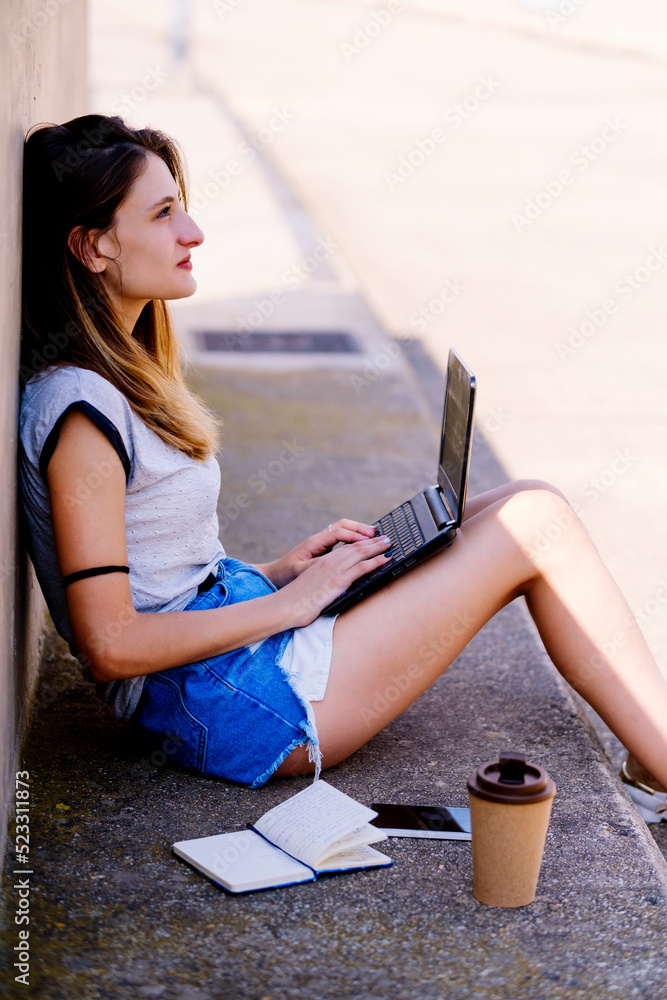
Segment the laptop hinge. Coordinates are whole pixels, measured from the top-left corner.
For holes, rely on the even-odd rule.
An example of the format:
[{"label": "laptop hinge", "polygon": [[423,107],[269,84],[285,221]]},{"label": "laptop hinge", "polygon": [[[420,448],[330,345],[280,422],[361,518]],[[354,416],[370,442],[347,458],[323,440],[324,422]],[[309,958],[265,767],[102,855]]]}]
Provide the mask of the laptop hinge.
[{"label": "laptop hinge", "polygon": [[443,495],[437,487],[430,487],[423,491],[425,499],[439,531],[445,526],[453,522],[454,518],[452,512],[448,509],[443,500]]}]

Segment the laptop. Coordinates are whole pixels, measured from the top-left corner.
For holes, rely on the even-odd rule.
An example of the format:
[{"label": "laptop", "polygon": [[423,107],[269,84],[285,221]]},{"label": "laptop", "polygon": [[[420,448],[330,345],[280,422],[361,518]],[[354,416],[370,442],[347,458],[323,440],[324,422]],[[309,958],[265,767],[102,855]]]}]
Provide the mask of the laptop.
[{"label": "laptop", "polygon": [[375,525],[376,533],[386,535],[392,539],[392,560],[355,581],[349,588],[322,611],[323,615],[333,615],[344,611],[375,592],[400,575],[452,543],[463,517],[472,439],[476,381],[474,375],[454,350],[449,351],[439,460],[436,485],[428,487],[378,520]]}]

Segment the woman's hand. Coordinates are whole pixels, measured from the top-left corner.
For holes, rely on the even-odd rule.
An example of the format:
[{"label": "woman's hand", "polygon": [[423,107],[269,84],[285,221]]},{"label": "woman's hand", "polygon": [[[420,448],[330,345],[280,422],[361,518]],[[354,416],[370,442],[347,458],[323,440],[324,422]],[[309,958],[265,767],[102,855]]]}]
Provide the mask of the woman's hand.
[{"label": "woman's hand", "polygon": [[293,580],[313,564],[313,561],[330,551],[339,543],[351,543],[374,537],[374,528],[369,525],[348,519],[342,519],[306,539],[279,559],[267,564],[257,566],[279,589]]},{"label": "woman's hand", "polygon": [[[299,627],[311,623],[327,605],[347,589],[358,578],[385,564],[390,557],[387,552],[391,542],[387,536],[376,537],[371,526],[344,519],[310,537],[269,567],[277,574],[270,578],[281,588],[279,592],[285,606],[289,627]],[[335,547],[339,541],[349,543]]]},{"label": "woman's hand", "polygon": [[[340,592],[353,578],[376,565],[371,558],[363,566],[364,553],[352,554],[355,545],[367,546],[366,557],[386,547],[370,536],[373,530],[360,524],[361,531],[351,530],[341,521],[332,532],[321,532],[296,548],[290,578],[299,573],[296,583],[254,599],[210,609],[141,613],[134,608],[129,578],[124,572],[79,579],[66,588],[65,595],[77,655],[100,683],[139,676],[219,655],[246,646],[298,624],[312,620],[337,592],[329,583],[323,590],[321,560],[334,559],[328,572],[341,574]],[[120,458],[104,433],[84,414],[75,410],[66,416],[46,472],[60,573],[65,576],[78,570],[110,565],[128,565],[125,516],[126,478]],[[365,538],[332,552],[328,551],[338,540],[349,538]],[[314,571],[319,570],[305,590],[290,591]],[[306,604],[320,588],[323,592],[319,606]],[[98,483],[77,496],[76,483]],[[101,478],[98,471],[103,466],[108,469]],[[342,569],[349,562],[353,568]]]}]

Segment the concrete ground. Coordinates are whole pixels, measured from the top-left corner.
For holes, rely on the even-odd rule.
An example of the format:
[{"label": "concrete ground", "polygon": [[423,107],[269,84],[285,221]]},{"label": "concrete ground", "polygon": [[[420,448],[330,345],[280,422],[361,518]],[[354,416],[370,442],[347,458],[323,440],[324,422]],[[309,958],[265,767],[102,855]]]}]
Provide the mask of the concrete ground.
[{"label": "concrete ground", "polygon": [[[165,749],[145,746],[109,715],[54,636],[49,639],[35,715],[21,766],[31,772],[33,894],[31,936],[31,992],[44,1000],[162,997],[166,1000],[341,1000],[467,1000],[472,996],[520,999],[667,998],[664,976],[667,933],[667,868],[649,833],[623,792],[607,755],[538,645],[519,604],[498,615],[420,701],[347,761],[327,772],[327,780],[364,803],[381,800],[466,805],[466,776],[505,747],[521,747],[553,776],[558,786],[536,901],[515,911],[483,907],[472,896],[470,843],[390,840],[382,847],[396,862],[391,869],[330,876],[314,883],[232,898],[170,854],[174,841],[240,828],[307,784],[309,778],[273,782],[257,792],[171,767]],[[345,510],[365,519],[395,503],[433,461],[437,429],[411,371],[384,373],[357,394],[349,370],[316,367],[300,372],[200,369],[196,382],[227,419],[220,514],[230,552],[256,560],[272,556]],[[474,454],[474,489],[483,489],[503,476],[485,443]],[[299,456],[280,471],[274,463],[287,440]],[[9,955],[17,928],[5,918],[4,937]],[[7,873],[4,898],[10,915],[14,883]],[[252,500],[236,517],[234,503],[242,491]],[[5,977],[0,995],[16,996]],[[271,490],[251,490],[269,476]]]},{"label": "concrete ground", "polygon": [[[637,605],[660,580],[659,433],[664,416],[658,385],[662,355],[655,339],[661,272],[628,306],[618,325],[556,365],[551,355],[565,317],[595,299],[610,264],[659,238],[660,215],[619,209],[605,230],[609,201],[632,190],[637,203],[651,194],[645,178],[630,185],[628,170],[656,170],[654,159],[635,155],[649,134],[639,126],[621,164],[602,159],[593,186],[570,191],[531,232],[531,245],[501,227],[527,190],[526,157],[539,181],[552,177],[550,156],[569,153],[572,135],[614,111],[613,81],[647,105],[654,101],[663,68],[600,57],[592,75],[577,52],[481,25],[474,28],[405,9],[381,38],[349,63],[326,43],[347,41],[373,13],[366,4],[249,0],[235,5],[192,4],[191,60],[177,62],[163,5],[92,4],[93,106],[161,126],[182,139],[191,161],[194,210],[208,237],[194,259],[201,291],[175,310],[180,333],[194,363],[190,379],[226,419],[219,515],[229,554],[259,561],[273,556],[342,513],[370,519],[433,479],[443,352],[451,342],[472,363],[483,387],[472,477],[475,492],[516,474],[566,475],[575,498],[618,449],[641,446],[637,461],[583,511],[607,556],[627,571]],[[570,694],[545,657],[523,608],[517,603],[493,620],[424,697],[348,761],[327,773],[328,780],[356,798],[465,804],[465,780],[474,767],[506,747],[522,747],[555,778],[558,788],[536,902],[519,910],[486,909],[472,898],[469,844],[393,840],[383,846],[396,865],[239,898],[228,896],[170,854],[177,840],[238,828],[306,785],[308,779],[274,782],[255,792],[172,768],[164,751],[140,744],[94,697],[56,637],[47,640],[42,682],[22,765],[32,773],[34,875],[31,994],[51,1000],[158,997],[166,1000],[401,999],[666,997],[667,866],[615,777],[620,748]],[[429,129],[455,89],[500,66],[513,101],[485,109],[429,177],[429,164],[394,198],[382,174]],[[357,355],[212,355],[202,350],[201,332],[257,330],[345,330],[361,347]],[[626,488],[641,508],[636,543],[614,537],[609,525],[627,500]],[[420,338],[410,315],[442,295],[443,309]],[[634,314],[633,343],[650,368],[645,397],[634,358],[621,352]],[[11,865],[6,866],[4,940],[13,948]],[[591,398],[584,395],[595,350],[605,376]],[[653,646],[659,654],[662,607],[647,616]],[[511,153],[493,139],[501,127],[525,145]],[[560,103],[574,72],[578,91],[565,115]],[[295,462],[277,468],[284,440],[298,453]],[[642,121],[657,142],[660,128],[647,112]],[[18,995],[6,974],[0,995]],[[570,434],[576,448],[563,459]]]}]

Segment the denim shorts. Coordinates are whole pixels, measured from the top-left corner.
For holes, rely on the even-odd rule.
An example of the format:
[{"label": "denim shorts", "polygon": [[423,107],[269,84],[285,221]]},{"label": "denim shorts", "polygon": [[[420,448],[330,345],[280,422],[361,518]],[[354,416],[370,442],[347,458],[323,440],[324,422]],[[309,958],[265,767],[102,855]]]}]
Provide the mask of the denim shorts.
[{"label": "denim shorts", "polygon": [[[215,776],[256,788],[262,786],[293,749],[305,744],[319,772],[319,746],[310,706],[294,689],[280,663],[294,630],[288,629],[271,636],[258,646],[245,647],[193,663],[149,674],[131,721],[168,744],[170,760],[206,775]],[[276,588],[260,571],[238,560],[227,558],[218,564],[216,582],[210,589],[196,595],[184,610],[206,610],[241,602],[274,592]]]}]

